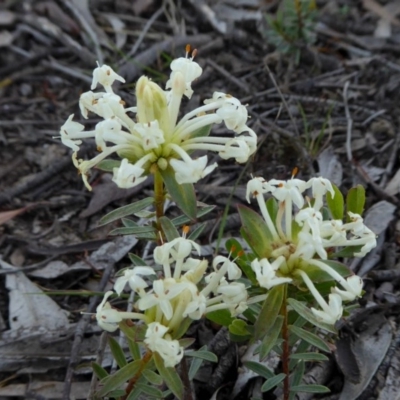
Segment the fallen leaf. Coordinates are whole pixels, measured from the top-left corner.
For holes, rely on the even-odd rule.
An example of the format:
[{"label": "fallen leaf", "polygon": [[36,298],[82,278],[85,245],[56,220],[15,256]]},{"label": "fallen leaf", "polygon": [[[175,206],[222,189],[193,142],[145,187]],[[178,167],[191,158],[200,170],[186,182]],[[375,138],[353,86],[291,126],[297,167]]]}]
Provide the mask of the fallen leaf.
[{"label": "fallen leaf", "polygon": [[25,212],[29,209],[33,207],[31,206],[27,206],[22,208],[14,210],[0,212],[0,225],[1,225],[19,215]]}]

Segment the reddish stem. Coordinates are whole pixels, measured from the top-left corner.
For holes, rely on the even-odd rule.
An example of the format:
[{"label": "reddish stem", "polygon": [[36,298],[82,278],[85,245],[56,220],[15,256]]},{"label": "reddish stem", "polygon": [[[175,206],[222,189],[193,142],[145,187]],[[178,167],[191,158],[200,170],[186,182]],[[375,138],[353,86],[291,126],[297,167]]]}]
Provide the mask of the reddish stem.
[{"label": "reddish stem", "polygon": [[283,301],[281,309],[281,314],[284,318],[283,322],[282,329],[281,328],[283,342],[282,349],[282,369],[285,376],[283,383],[284,387],[283,388],[283,400],[289,400],[290,389],[289,374],[289,359],[290,355],[289,342],[288,321],[287,306],[287,285],[285,285]]}]

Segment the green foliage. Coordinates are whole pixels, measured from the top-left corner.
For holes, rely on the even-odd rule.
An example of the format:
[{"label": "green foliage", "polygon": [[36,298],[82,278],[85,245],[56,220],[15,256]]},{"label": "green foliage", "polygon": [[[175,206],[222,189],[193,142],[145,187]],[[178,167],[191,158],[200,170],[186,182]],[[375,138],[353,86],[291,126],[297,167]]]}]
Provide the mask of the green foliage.
[{"label": "green foliage", "polygon": [[245,206],[239,205],[238,210],[242,223],[241,233],[243,237],[255,253],[260,258],[269,257],[271,252],[271,244],[273,237],[264,220],[258,213]]},{"label": "green foliage", "polygon": [[148,196],[147,198],[125,206],[119,208],[111,212],[105,216],[100,220],[99,225],[101,226],[120,219],[127,216],[132,215],[146,208],[154,203],[154,198]]},{"label": "green foliage", "polygon": [[160,170],[160,172],[168,193],[171,197],[176,203],[183,213],[192,221],[196,220],[197,210],[196,201],[196,197],[194,189],[193,184],[178,184],[175,177],[175,172],[170,165],[164,170]]},{"label": "green foliage", "polygon": [[271,329],[274,325],[281,308],[284,296],[285,285],[279,285],[274,287],[269,291],[267,296],[264,302],[255,325],[254,340],[258,340],[264,337]]},{"label": "green foliage", "polygon": [[317,38],[314,31],[316,20],[316,7],[315,0],[283,0],[274,18],[270,15],[266,15],[266,19],[268,27],[264,33],[264,35],[268,42],[276,47],[281,52],[287,54],[293,54],[297,64],[299,61],[302,47],[313,44]]},{"label": "green foliage", "polygon": [[338,187],[336,185],[332,184],[335,194],[332,198],[332,196],[330,192],[328,192],[326,198],[328,207],[330,211],[333,218],[334,219],[343,220],[344,212],[344,199],[342,194]]},{"label": "green foliage", "polygon": [[[357,186],[350,189],[346,197],[346,201],[347,213],[350,212],[357,214],[362,215],[363,211],[364,211],[365,199],[365,190],[363,186],[359,185],[357,185]],[[347,220],[349,223],[351,219],[349,215],[347,215]]]}]

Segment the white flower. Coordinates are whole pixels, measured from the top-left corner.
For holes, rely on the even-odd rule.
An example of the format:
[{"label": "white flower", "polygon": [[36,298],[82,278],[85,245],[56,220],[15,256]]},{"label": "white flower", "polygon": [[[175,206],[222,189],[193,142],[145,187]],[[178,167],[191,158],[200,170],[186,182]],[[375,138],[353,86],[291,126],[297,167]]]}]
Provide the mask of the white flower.
[{"label": "white flower", "polygon": [[318,320],[322,322],[330,325],[334,325],[341,317],[343,313],[342,300],[341,296],[334,293],[329,295],[329,305],[325,306],[322,310],[318,310],[312,307],[311,310]]},{"label": "white flower", "polygon": [[60,130],[61,138],[63,144],[71,148],[75,152],[79,151],[79,145],[83,142],[80,140],[76,140],[79,138],[84,138],[85,136],[83,132],[84,128],[82,124],[72,121],[74,114],[71,114],[67,120],[62,126]]},{"label": "white flower", "polygon": [[184,89],[182,94],[184,94],[190,99],[193,93],[193,91],[190,84],[202,74],[202,69],[199,64],[193,61],[193,57],[191,58],[185,58],[181,57],[172,61],[170,67],[172,71],[170,79],[166,82],[166,88],[174,90],[174,84],[175,78],[177,74],[181,74],[184,85]]},{"label": "white flower", "polygon": [[163,131],[159,127],[158,121],[152,121],[144,124],[138,123],[135,125],[135,129],[141,136],[143,140],[142,145],[143,149],[146,151],[158,148],[160,144],[165,143],[164,135]]},{"label": "white flower", "polygon": [[164,361],[164,365],[167,367],[173,367],[180,362],[184,354],[183,349],[180,345],[178,340],[171,340],[170,338],[164,339],[164,335],[168,332],[168,328],[157,322],[154,322],[149,324],[146,332],[144,342],[151,351],[156,352],[162,357]]},{"label": "white flower", "polygon": [[336,287],[332,288],[332,292],[337,294],[341,297],[343,301],[352,301],[356,298],[361,297],[363,282],[362,278],[356,275],[352,275],[352,276],[346,279],[346,285],[342,285],[344,286],[345,290],[342,290]]},{"label": "white flower", "polygon": [[96,319],[100,327],[105,330],[109,332],[113,332],[118,329],[118,325],[123,319],[118,311],[112,308],[110,304],[107,300],[113,293],[112,291],[107,291],[102,301],[96,309]]},{"label": "white flower", "polygon": [[257,280],[260,286],[270,290],[274,286],[280,285],[280,284],[292,282],[292,278],[280,277],[276,277],[276,272],[279,268],[285,261],[285,257],[280,256],[271,264],[266,258],[260,259],[254,259],[251,263],[251,267],[256,274]]},{"label": "white flower", "polygon": [[112,291],[106,292],[102,301],[96,309],[96,319],[100,327],[105,330],[109,332],[115,332],[118,328],[118,324],[124,319],[138,319],[145,320],[145,316],[142,314],[131,312],[122,312],[112,308],[110,304],[107,300],[113,293]]},{"label": "white flower", "polygon": [[[184,318],[188,316],[190,318],[194,320],[199,320],[203,316],[206,311],[207,301],[206,297],[200,292],[197,289],[194,284],[193,286],[188,286],[192,296],[192,300],[188,303],[182,315]],[[194,288],[192,288],[195,287],[195,291]]]},{"label": "white flower", "polygon": [[238,163],[243,163],[247,162],[248,158],[252,154],[248,145],[245,140],[237,138],[233,138],[225,143],[224,149],[219,152],[220,157],[223,159],[235,158]]},{"label": "white flower", "polygon": [[293,202],[300,210],[304,204],[304,198],[301,193],[305,191],[307,187],[307,183],[299,179],[293,178],[287,181],[277,180],[273,179],[269,181],[269,185],[274,185],[276,188],[272,193],[275,198],[281,202],[291,203]]},{"label": "white flower", "polygon": [[119,296],[128,282],[131,289],[136,292],[140,292],[149,285],[145,281],[140,275],[155,275],[153,268],[145,266],[139,266],[131,269],[129,268],[125,269],[123,275],[117,278],[114,284],[114,289]]},{"label": "white flower", "polygon": [[323,310],[318,310],[312,307],[311,310],[316,317],[322,322],[333,325],[335,322],[341,318],[343,311],[342,303],[342,299],[340,295],[332,292],[329,296],[329,304],[327,303],[315,287],[313,283],[306,273],[302,270],[298,270],[299,274],[319,305]]},{"label": "white flower", "polygon": [[173,309],[170,300],[177,296],[187,287],[187,283],[178,283],[172,278],[162,280],[157,280],[153,282],[153,291],[144,295],[138,302],[138,308],[141,310],[146,310],[154,306],[158,306],[162,311],[166,319],[169,320],[173,317]]},{"label": "white flower", "polygon": [[220,293],[222,296],[222,302],[229,305],[236,305],[242,302],[247,300],[248,296],[246,289],[244,284],[240,282],[234,282],[228,284],[220,285],[218,288],[217,293]]},{"label": "white flower", "polygon": [[312,188],[312,194],[315,200],[313,207],[317,210],[320,210],[323,205],[323,196],[329,191],[334,198],[335,192],[330,181],[321,177],[316,177],[318,178],[312,178],[308,181],[307,186]]},{"label": "white flower", "polygon": [[128,159],[124,158],[121,163],[119,167],[113,168],[113,172],[114,176],[113,175],[112,181],[116,183],[118,187],[127,189],[138,185],[146,180],[147,176],[142,176],[144,169],[136,165],[129,163]]},{"label": "white flower", "polygon": [[216,271],[218,269],[216,268],[218,264],[223,263],[223,266],[219,268],[226,268],[229,280],[234,280],[238,279],[242,276],[242,272],[240,268],[234,262],[229,260],[227,257],[222,256],[218,256],[214,258],[213,262],[213,266]]},{"label": "white flower", "polygon": [[195,160],[191,159],[192,158],[182,161],[183,160],[171,159],[169,164],[172,166],[176,173],[175,177],[177,182],[180,184],[191,183],[195,183],[199,180],[203,178],[210,173],[217,167],[217,163],[207,166],[208,159],[206,155]]},{"label": "white flower", "polygon": [[102,65],[101,68],[98,63],[98,67],[93,71],[93,79],[91,87],[92,90],[96,88],[98,83],[100,83],[108,93],[112,93],[112,89],[111,86],[115,80],[117,80],[123,83],[125,82],[124,78],[115,73],[112,68],[107,65]]},{"label": "white flower", "polygon": [[168,327],[165,326],[157,322],[153,322],[149,324],[148,324],[146,332],[144,341],[147,345],[152,351],[156,351],[156,344],[158,340],[164,337],[168,330]]}]

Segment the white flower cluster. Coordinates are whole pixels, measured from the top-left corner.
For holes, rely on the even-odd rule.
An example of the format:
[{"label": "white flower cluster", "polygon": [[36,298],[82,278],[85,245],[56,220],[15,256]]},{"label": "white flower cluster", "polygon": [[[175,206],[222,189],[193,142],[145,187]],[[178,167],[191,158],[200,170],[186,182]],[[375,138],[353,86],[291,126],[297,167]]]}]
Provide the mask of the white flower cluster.
[{"label": "white flower cluster", "polygon": [[112,308],[107,299],[114,292],[108,291],[97,309],[96,316],[99,326],[108,331],[112,332],[118,329],[118,323],[125,319],[141,319],[147,324],[147,329],[144,342],[150,350],[155,351],[164,359],[166,366],[175,366],[183,356],[183,350],[176,339],[172,337],[185,319],[198,320],[205,314],[217,310],[228,309],[234,317],[247,309],[247,292],[244,284],[235,281],[241,277],[241,271],[235,262],[226,257],[218,256],[213,260],[213,272],[207,274],[208,261],[192,258],[191,254],[194,249],[200,256],[200,247],[195,242],[181,237],[155,248],[153,255],[155,262],[163,267],[163,278],[157,278],[150,284],[142,277],[156,275],[153,269],[147,266],[138,266],[124,270],[123,275],[117,278],[114,285],[115,292],[120,295],[127,284],[137,296],[136,308],[141,312],[122,312]]},{"label": "white flower cluster", "polygon": [[[108,65],[98,66],[94,71],[91,89],[95,89],[99,83],[104,87],[104,92],[86,92],[81,95],[79,105],[84,118],[88,118],[88,112],[92,112],[103,118],[92,131],[85,131],[83,125],[73,121],[73,113],[60,130],[62,143],[74,150],[73,159],[75,166],[79,169],[86,187],[91,190],[88,180],[88,171],[113,153],[117,153],[122,160],[120,166],[113,169],[113,180],[120,188],[130,188],[137,185],[146,179],[152,165],[156,164],[162,171],[170,165],[173,169],[178,183],[194,183],[214,170],[218,164],[207,165],[207,155],[193,160],[190,155],[194,150],[208,150],[217,152],[224,159],[234,158],[238,163],[244,163],[256,151],[257,137],[253,130],[246,125],[248,116],[246,107],[241,104],[239,100],[225,93],[215,92],[211,99],[205,100],[203,105],[188,113],[178,122],[178,114],[183,95],[190,99],[193,92],[190,84],[202,74],[202,68],[188,55],[189,47],[185,58],[174,59],[171,64],[171,74],[164,91],[155,83],[143,75],[138,81],[136,87],[137,107],[126,108],[120,97],[113,92],[112,85],[115,80],[126,82],[123,78],[117,74]],[[95,138],[99,154],[91,160],[84,161],[77,158],[79,147],[85,138]],[[228,138],[209,135],[211,126],[222,122],[235,133],[234,137]],[[132,119],[127,113],[136,113],[136,118]]]},{"label": "white flower cluster", "polygon": [[[300,276],[320,306],[322,310],[310,309],[319,320],[329,324],[333,324],[343,315],[342,301],[351,301],[361,296],[363,283],[361,278],[355,275],[345,279],[333,268],[324,262],[328,257],[327,249],[351,246],[361,246],[361,250],[353,255],[363,258],[376,244],[376,235],[364,225],[363,220],[360,215],[348,212],[351,222],[345,223],[340,220],[324,220],[321,211],[324,201],[324,197],[329,191],[334,198],[335,192],[329,180],[321,178],[312,178],[308,182],[293,178],[287,181],[282,181],[273,179],[267,182],[262,178],[257,177],[249,181],[247,188],[247,199],[249,203],[251,194],[257,199],[262,215],[273,238],[272,249],[270,256],[261,260],[255,259],[251,264],[260,286],[269,289],[274,286],[284,283],[292,282],[294,278]],[[332,277],[341,286],[332,288],[332,292],[329,296],[329,304],[324,300],[305,271],[307,266],[317,267]],[[267,209],[263,194],[270,193],[278,202],[278,210],[274,222]],[[302,194],[311,189],[313,203]],[[294,217],[294,204],[298,211]],[[297,225],[297,229],[292,228]]]}]

